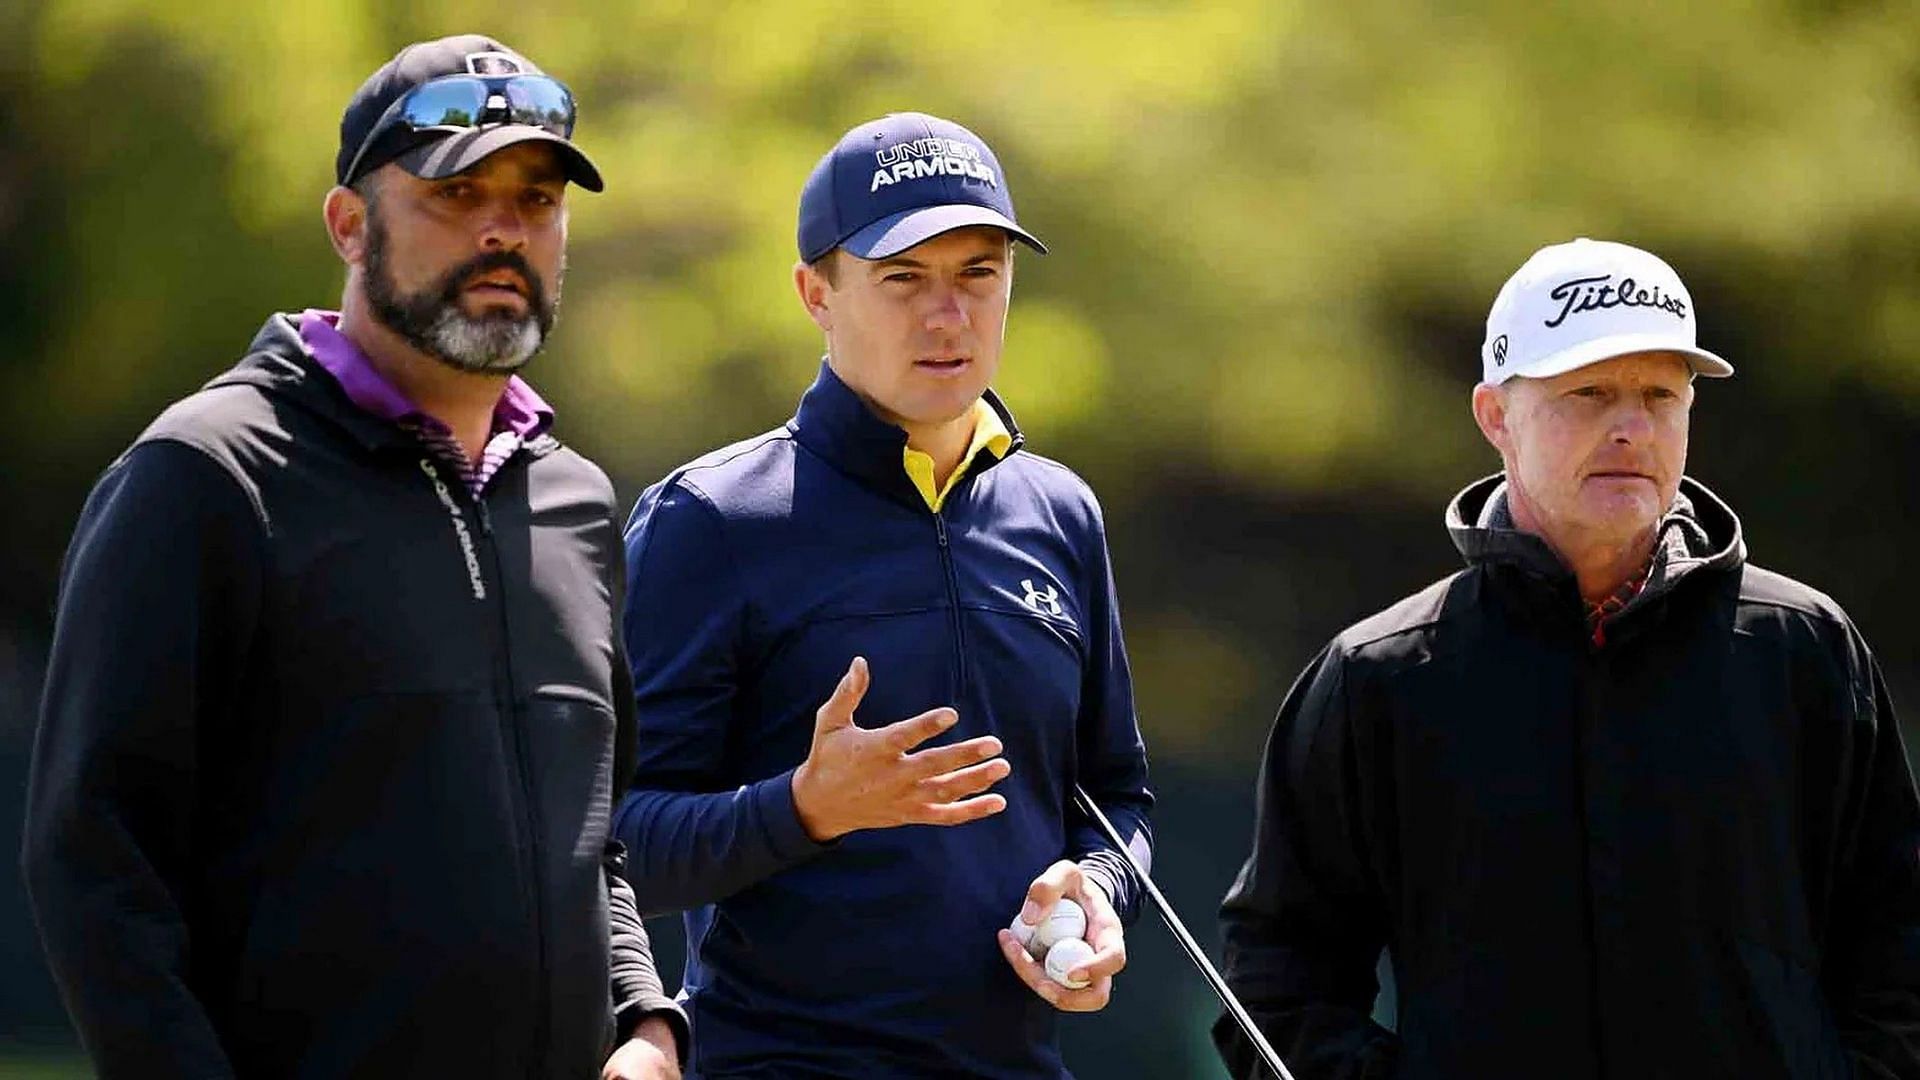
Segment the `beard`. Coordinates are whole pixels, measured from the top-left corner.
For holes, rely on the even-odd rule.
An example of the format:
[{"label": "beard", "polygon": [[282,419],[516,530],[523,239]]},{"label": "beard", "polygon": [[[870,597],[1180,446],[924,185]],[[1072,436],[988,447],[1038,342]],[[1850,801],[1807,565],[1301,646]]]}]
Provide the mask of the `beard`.
[{"label": "beard", "polygon": [[[365,258],[364,289],[373,316],[419,351],[458,370],[471,373],[510,374],[519,370],[541,350],[556,318],[563,267],[550,296],[526,259],[518,251],[487,251],[448,270],[439,279],[412,293],[401,292],[389,269],[389,235],[377,211],[371,211],[368,222],[368,245]],[[464,288],[475,276],[500,269],[516,272],[527,287],[525,314],[489,308],[477,316],[468,315],[461,305]]]}]

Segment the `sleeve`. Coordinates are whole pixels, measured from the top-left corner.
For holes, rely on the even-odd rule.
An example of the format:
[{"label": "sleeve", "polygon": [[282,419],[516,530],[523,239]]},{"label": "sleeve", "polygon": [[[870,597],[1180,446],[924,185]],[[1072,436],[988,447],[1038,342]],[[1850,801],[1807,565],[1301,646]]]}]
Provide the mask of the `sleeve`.
[{"label": "sleeve", "polygon": [[[610,964],[610,998],[616,1045],[630,1038],[635,1028],[649,1016],[659,1015],[672,1026],[681,1067],[685,1067],[690,1046],[689,1022],[680,1006],[666,994],[651,951],[651,942],[639,914],[633,889],[625,877],[626,849],[618,840],[608,839],[603,860],[608,897]],[[634,738],[634,709],[629,670],[617,613],[613,629],[612,699],[616,716],[614,776],[625,777],[632,769]],[[618,613],[625,591],[624,559],[611,559],[613,585],[610,591]]]},{"label": "sleeve", "polygon": [[[1355,744],[1345,665],[1331,647],[1321,653],[1290,689],[1269,739],[1258,784],[1253,848],[1222,906],[1225,978],[1269,1041],[1293,1070],[1317,1080],[1383,1080],[1393,1072],[1398,1039],[1370,1019],[1378,986],[1375,968],[1386,938],[1383,905],[1369,868],[1356,778],[1361,765]],[[1213,1026],[1214,1041],[1233,1076],[1250,1080],[1267,1075],[1249,1042],[1227,1016]]]},{"label": "sleeve", "polygon": [[793,806],[790,771],[730,790],[725,748],[740,734],[730,730],[736,704],[746,609],[744,582],[729,553],[718,513],[701,497],[671,479],[645,492],[636,507],[626,534],[627,594],[623,625],[635,700],[637,762],[615,819],[616,834],[629,848],[628,874],[643,915],[683,910],[718,901],[831,847],[808,838]]},{"label": "sleeve", "polygon": [[1826,979],[1841,1037],[1859,1077],[1880,1080],[1920,1080],[1920,802],[1884,678],[1864,643],[1855,638],[1856,729],[1866,745],[1857,760],[1861,763],[1833,903]]},{"label": "sleeve", "polygon": [[[1110,556],[1096,509],[1090,564],[1096,568],[1085,621],[1089,630],[1088,665],[1084,675],[1077,729],[1080,785],[1114,827],[1141,868],[1151,873],[1152,837],[1149,817],[1153,800],[1148,787],[1145,745],[1137,725],[1130,672],[1124,645]],[[1086,875],[1104,888],[1122,922],[1130,925],[1138,916],[1144,890],[1126,854],[1118,851],[1100,828],[1076,806],[1068,806],[1070,856],[1076,859]]]},{"label": "sleeve", "polygon": [[85,506],[66,556],[30,777],[22,855],[23,875],[52,972],[82,1042],[101,1076],[230,1077],[234,1072],[193,983],[193,944],[186,911],[196,857],[193,838],[200,756],[212,719],[229,707],[256,618],[264,554],[261,523],[249,498],[229,473],[202,452],[173,441],[139,443],[100,479]]},{"label": "sleeve", "polygon": [[664,1018],[672,1028],[680,1065],[685,1069],[691,1042],[688,1019],[679,1004],[666,995],[653,959],[650,940],[640,917],[632,888],[623,875],[626,864],[624,846],[610,840],[606,862],[611,956],[612,1007],[616,1045],[627,1041],[641,1022],[654,1015]]}]

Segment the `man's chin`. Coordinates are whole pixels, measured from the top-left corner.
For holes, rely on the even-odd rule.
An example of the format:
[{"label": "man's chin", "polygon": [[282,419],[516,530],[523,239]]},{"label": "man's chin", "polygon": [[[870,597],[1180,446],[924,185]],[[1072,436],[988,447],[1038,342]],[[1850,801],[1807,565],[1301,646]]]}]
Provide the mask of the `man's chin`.
[{"label": "man's chin", "polygon": [[1650,493],[1644,496],[1633,496],[1591,499],[1585,500],[1579,515],[1589,536],[1615,538],[1624,542],[1643,536],[1656,527],[1664,515],[1665,507],[1658,505],[1657,496]]},{"label": "man's chin", "polygon": [[502,319],[442,318],[428,334],[432,354],[448,365],[468,373],[506,375],[514,373],[526,365],[542,348],[545,335],[532,319]]}]

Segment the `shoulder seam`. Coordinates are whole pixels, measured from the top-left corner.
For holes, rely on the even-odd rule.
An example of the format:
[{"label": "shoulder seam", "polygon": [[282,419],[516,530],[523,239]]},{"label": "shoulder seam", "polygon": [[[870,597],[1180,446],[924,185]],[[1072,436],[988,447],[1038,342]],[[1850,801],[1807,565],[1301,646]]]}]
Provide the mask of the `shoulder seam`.
[{"label": "shoulder seam", "polygon": [[[1364,638],[1347,642],[1341,652],[1349,654],[1356,650],[1394,638],[1428,629],[1447,621],[1437,614],[1410,625],[1402,626]],[[1354,628],[1430,590],[1444,586],[1449,587],[1468,571],[1460,570],[1455,572],[1355,623],[1336,635],[1336,639],[1344,636]]]},{"label": "shoulder seam", "polygon": [[791,432],[783,426],[748,439],[733,452],[726,457],[711,461],[697,460],[681,467],[675,472],[680,477],[697,470],[708,470],[721,467],[758,450],[775,441],[792,441]]},{"label": "shoulder seam", "polygon": [[1806,616],[1837,627],[1847,627],[1850,623],[1849,619],[1837,613],[1829,612],[1783,600],[1765,598],[1748,595],[1743,592],[1736,600],[1740,604],[1779,609]]},{"label": "shoulder seam", "polygon": [[1065,473],[1083,486],[1090,488],[1090,484],[1071,467],[1064,463],[1040,453],[1023,448],[1018,454],[1011,455],[1004,461],[1016,461],[1022,457],[1053,468]]},{"label": "shoulder seam", "polygon": [[224,474],[244,498],[253,513],[256,524],[264,534],[271,534],[271,524],[256,486],[227,462],[203,445],[174,434],[170,433],[141,437],[121,457],[122,462],[143,446],[169,443],[190,450]]},{"label": "shoulder seam", "polygon": [[[1792,611],[1844,629],[1852,628],[1851,619],[1838,602],[1822,591],[1788,576],[1751,563],[1747,563],[1743,566],[1735,599],[1737,603]],[[1754,596],[1748,590],[1749,572],[1762,574],[1794,586],[1831,604],[1832,610],[1825,610],[1788,599]]]}]

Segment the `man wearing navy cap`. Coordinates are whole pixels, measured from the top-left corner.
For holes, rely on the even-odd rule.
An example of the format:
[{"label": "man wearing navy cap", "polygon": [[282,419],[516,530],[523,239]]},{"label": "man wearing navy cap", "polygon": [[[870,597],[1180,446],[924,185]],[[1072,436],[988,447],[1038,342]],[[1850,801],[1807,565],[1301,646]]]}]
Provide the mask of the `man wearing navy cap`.
[{"label": "man wearing navy cap", "polygon": [[497,41],[469,34],[410,46],[367,80],[346,110],[324,222],[348,273],[341,310],[272,315],[238,365],[163,413],[103,475],[84,508],[64,570],[31,781],[22,865],[52,969],[95,1069],[104,1077],[672,1077],[683,1018],[663,994],[609,828],[611,791],[632,753],[631,696],[614,626],[622,573],[612,488],[601,471],[551,435],[553,411],[516,372],[538,351],[555,319],[567,229],[566,184],[600,190],[596,168],[570,141],[575,110],[567,88]]},{"label": "man wearing navy cap", "polygon": [[[1150,855],[1145,757],[1135,718],[1100,510],[1089,488],[1066,467],[1032,453],[990,383],[999,364],[1016,241],[1046,250],[1016,222],[1004,174],[991,149],[964,127],[922,114],[896,114],[853,128],[818,164],[801,194],[795,288],[828,345],[819,375],[787,425],[688,463],[642,494],[626,530],[630,599],[624,630],[634,677],[641,755],[615,828],[636,852],[630,871],[643,910],[689,910],[686,984],[697,1075],[1062,1077],[1054,1013],[1103,1008],[1125,957],[1121,924],[1137,911],[1139,887],[1127,861],[1070,807],[1076,781],[1106,810],[1143,863]],[[1031,924],[1065,895],[1086,909],[1091,946],[1082,990],[1051,981],[1005,929],[1018,912]]]}]

